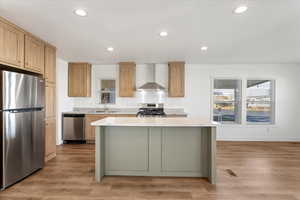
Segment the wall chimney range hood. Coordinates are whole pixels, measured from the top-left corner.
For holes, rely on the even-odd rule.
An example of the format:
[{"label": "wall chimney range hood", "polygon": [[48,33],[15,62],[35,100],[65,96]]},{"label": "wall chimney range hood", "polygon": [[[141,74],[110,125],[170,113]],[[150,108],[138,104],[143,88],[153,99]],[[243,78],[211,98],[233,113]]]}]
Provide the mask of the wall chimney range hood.
[{"label": "wall chimney range hood", "polygon": [[140,91],[164,91],[165,89],[164,87],[156,82],[156,68],[155,64],[147,64],[147,66],[149,69],[149,76],[151,77],[150,81],[147,82],[137,89]]}]

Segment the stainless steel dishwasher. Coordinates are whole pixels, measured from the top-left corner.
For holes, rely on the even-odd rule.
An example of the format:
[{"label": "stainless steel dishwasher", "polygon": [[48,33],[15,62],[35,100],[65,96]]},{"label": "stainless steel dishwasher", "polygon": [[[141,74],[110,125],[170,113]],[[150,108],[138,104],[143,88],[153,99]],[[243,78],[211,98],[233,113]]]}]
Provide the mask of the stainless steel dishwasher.
[{"label": "stainless steel dishwasher", "polygon": [[85,115],[83,114],[63,114],[63,140],[64,142],[73,141],[81,141],[85,140],[84,127]]}]

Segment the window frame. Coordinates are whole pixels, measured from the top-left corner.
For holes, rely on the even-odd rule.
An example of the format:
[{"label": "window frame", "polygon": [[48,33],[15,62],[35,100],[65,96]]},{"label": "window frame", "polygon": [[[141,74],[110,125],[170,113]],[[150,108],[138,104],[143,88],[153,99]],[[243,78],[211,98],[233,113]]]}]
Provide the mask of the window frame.
[{"label": "window frame", "polygon": [[[210,76],[210,118],[213,123],[214,121],[213,119],[214,113],[214,96],[213,92],[214,88],[214,81],[215,79],[234,80],[240,80],[242,85],[241,86],[241,101],[240,105],[241,109],[240,114],[240,123],[233,123],[229,122],[225,123],[222,123],[216,122],[223,126],[230,127],[230,126],[237,127],[241,126],[252,127],[262,126],[275,127],[277,126],[276,121],[276,115],[277,97],[276,93],[277,85],[277,79],[268,77],[250,77],[230,76]],[[247,122],[247,110],[246,106],[247,100],[247,81],[249,80],[268,80],[272,81],[272,104],[271,113],[272,111],[271,120],[272,118],[271,123],[259,122]]]},{"label": "window frame", "polygon": [[[117,86],[117,80],[113,78],[112,79],[108,78],[101,78],[97,80],[99,80],[99,82],[98,87],[100,88],[99,91],[99,104],[102,105],[116,105],[117,103],[117,95],[116,97],[117,93],[116,88]],[[115,90],[112,92],[110,93],[114,93],[114,102],[112,103],[102,103],[102,92],[103,94],[102,87],[102,81],[109,81],[111,80],[115,82],[114,85],[115,83],[115,88],[114,88]]]},{"label": "window frame", "polygon": [[[240,112],[239,112],[238,116],[239,118],[237,122],[224,121],[222,122],[216,122],[223,125],[242,125],[243,123],[243,90],[244,92],[243,83],[243,79],[240,77],[231,77],[233,76],[227,77],[217,76],[216,76],[211,77],[210,99],[211,104],[210,109],[210,115],[211,121],[215,122],[214,119],[214,102],[215,104],[214,97],[214,81],[217,80],[237,80],[240,84],[240,93],[239,104],[238,102]],[[228,101],[228,103],[232,103],[233,102],[235,103],[239,101]],[[220,101],[215,101],[218,103],[223,103]]]},{"label": "window frame", "polygon": [[[245,94],[243,99],[245,112],[245,121],[246,125],[255,125],[253,126],[260,125],[275,125],[276,123],[276,80],[272,78],[246,78],[245,81],[244,88]],[[248,122],[247,119],[247,102],[248,104],[247,97],[247,82],[252,80],[266,80],[271,81],[271,96],[270,94],[271,101],[257,101],[262,103],[265,102],[270,103],[271,107],[271,117],[270,115],[271,122]]]}]

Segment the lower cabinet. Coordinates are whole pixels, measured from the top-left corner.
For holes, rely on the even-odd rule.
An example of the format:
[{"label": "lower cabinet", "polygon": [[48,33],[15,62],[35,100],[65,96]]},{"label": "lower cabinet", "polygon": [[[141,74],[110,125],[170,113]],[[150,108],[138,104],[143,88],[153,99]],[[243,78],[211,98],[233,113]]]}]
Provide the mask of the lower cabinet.
[{"label": "lower cabinet", "polygon": [[85,118],[85,140],[88,142],[94,142],[95,140],[95,127],[91,126],[90,124],[94,121],[100,120],[106,118],[104,117],[108,117],[104,115],[86,115]]},{"label": "lower cabinet", "polygon": [[89,143],[94,143],[95,141],[95,127],[91,126],[90,124],[95,121],[103,119],[107,117],[134,117],[137,115],[131,114],[120,114],[112,115],[114,114],[110,114],[106,115],[85,115],[85,140]]},{"label": "lower cabinet", "polygon": [[46,123],[45,132],[45,161],[47,161],[55,157],[56,155],[56,119],[54,118],[52,119],[47,119],[45,125]]}]

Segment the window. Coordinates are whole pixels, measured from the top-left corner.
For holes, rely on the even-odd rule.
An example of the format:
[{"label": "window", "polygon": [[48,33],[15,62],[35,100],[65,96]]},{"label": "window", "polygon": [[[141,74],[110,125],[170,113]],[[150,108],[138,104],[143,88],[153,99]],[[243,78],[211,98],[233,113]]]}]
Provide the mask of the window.
[{"label": "window", "polygon": [[225,123],[241,123],[241,80],[225,79],[215,79],[214,82],[213,99],[214,103],[213,110],[213,120],[218,122]]},{"label": "window", "polygon": [[101,93],[100,99],[101,99],[100,103],[103,104],[115,104],[116,99],[115,90],[115,80],[101,80],[101,89],[100,93]]},{"label": "window", "polygon": [[270,80],[247,80],[247,93],[246,104],[247,114],[246,118],[248,123],[266,123],[270,124],[274,123],[274,81]]}]

